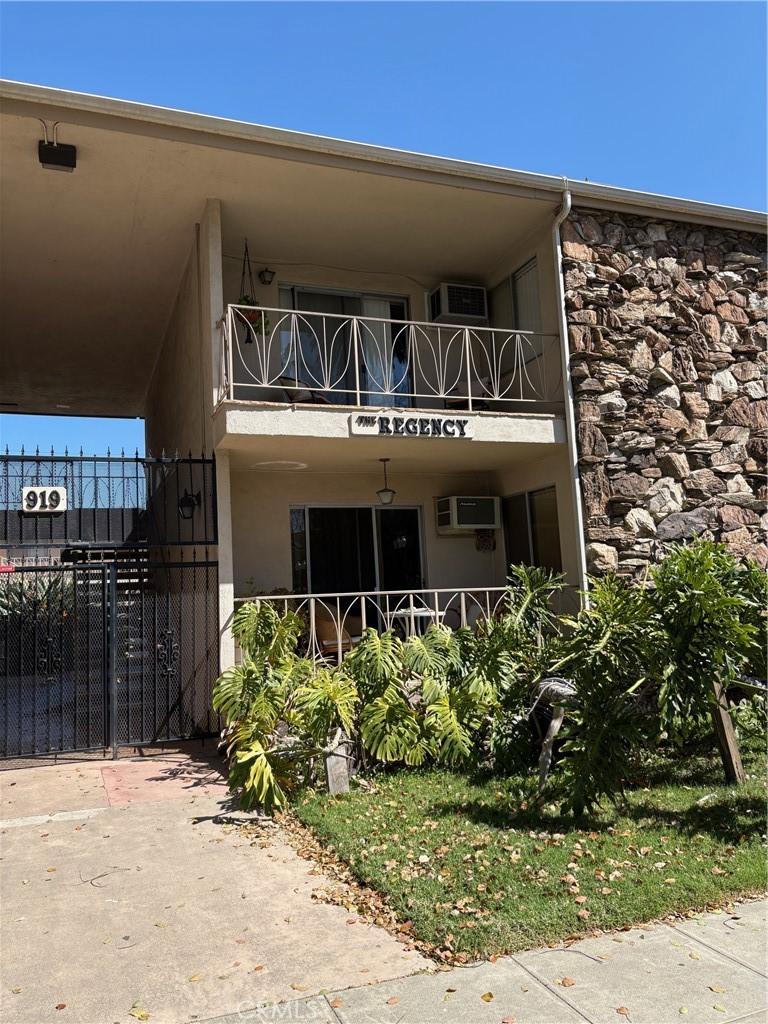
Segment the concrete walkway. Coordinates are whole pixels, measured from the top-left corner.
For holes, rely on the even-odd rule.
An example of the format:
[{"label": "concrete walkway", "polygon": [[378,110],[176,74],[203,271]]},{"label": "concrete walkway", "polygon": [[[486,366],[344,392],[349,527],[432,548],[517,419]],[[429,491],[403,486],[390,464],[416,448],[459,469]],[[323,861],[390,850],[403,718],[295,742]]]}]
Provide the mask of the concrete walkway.
[{"label": "concrete walkway", "polygon": [[152,1024],[178,1024],[318,992],[399,977],[429,965],[381,929],[349,924],[350,915],[342,908],[311,900],[311,892],[324,883],[321,873],[282,842],[274,826],[249,838],[225,823],[228,815],[240,816],[230,801],[218,760],[168,758],[27,768],[0,773],[0,955],[0,1020],[5,1024],[135,1024],[145,1010]]},{"label": "concrete walkway", "polygon": [[745,903],[736,912],[705,915],[674,926],[662,925],[584,940],[565,949],[532,951],[477,966],[441,971],[379,928],[359,924],[344,909],[313,901],[310,894],[325,882],[320,869],[297,857],[274,826],[252,825],[246,835],[231,823],[241,817],[229,800],[218,760],[172,757],[23,769],[0,773],[0,897],[2,901],[0,1015],[3,1024],[129,1024],[142,1019],[158,1024],[314,1021],[323,1024],[579,1024],[653,1024],[766,1021],[766,903]]}]

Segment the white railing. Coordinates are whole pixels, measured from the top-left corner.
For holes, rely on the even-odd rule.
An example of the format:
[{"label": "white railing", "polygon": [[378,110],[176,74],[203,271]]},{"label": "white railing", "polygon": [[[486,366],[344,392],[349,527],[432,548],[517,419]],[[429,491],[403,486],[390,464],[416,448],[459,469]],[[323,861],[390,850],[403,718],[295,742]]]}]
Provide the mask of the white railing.
[{"label": "white railing", "polygon": [[395,406],[476,411],[508,411],[520,403],[560,403],[563,396],[560,354],[557,336],[514,330],[452,325],[229,305],[222,321],[222,337],[219,398],[271,402],[390,407]]},{"label": "white railing", "polygon": [[261,595],[239,599],[236,603],[270,601],[282,615],[291,610],[302,619],[301,653],[314,659],[341,662],[344,655],[360,638],[367,627],[373,627],[380,631],[392,628],[405,637],[423,632],[430,624],[443,624],[455,629],[461,627],[473,628],[481,621],[488,621],[503,612],[509,591],[504,587],[471,589],[439,589],[411,591],[378,591],[331,594]]}]

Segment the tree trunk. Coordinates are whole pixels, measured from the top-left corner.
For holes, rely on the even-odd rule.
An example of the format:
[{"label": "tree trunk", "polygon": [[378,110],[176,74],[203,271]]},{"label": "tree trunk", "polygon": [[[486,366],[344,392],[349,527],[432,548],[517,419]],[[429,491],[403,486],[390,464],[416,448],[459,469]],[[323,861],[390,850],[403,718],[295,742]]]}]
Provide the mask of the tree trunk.
[{"label": "tree trunk", "polygon": [[725,690],[721,682],[715,680],[714,687],[715,700],[712,711],[712,716],[726,779],[728,783],[743,784],[746,780],[746,775],[743,766],[738,743],[733,724],[728,708],[728,703]]}]

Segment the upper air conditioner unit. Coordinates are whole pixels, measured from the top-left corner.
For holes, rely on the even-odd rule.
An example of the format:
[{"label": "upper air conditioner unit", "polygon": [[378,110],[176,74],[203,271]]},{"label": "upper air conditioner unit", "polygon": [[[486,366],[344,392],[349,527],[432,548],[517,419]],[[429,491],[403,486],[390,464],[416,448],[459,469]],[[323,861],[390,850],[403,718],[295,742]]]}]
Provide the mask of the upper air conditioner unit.
[{"label": "upper air conditioner unit", "polygon": [[430,319],[434,322],[439,322],[463,324],[482,324],[487,322],[488,316],[486,291],[484,287],[475,285],[447,283],[443,282],[429,294]]},{"label": "upper air conditioner unit", "polygon": [[500,502],[499,497],[479,496],[451,496],[435,499],[436,529],[439,534],[465,533],[480,530],[495,530],[501,527]]}]

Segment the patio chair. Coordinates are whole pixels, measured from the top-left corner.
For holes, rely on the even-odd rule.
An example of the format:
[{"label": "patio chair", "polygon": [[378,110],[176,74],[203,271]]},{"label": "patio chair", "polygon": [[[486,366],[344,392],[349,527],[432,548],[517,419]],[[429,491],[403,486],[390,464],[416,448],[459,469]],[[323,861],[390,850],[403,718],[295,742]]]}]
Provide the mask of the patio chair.
[{"label": "patio chair", "polygon": [[340,641],[336,623],[328,611],[323,608],[317,608],[315,616],[315,639],[323,657],[337,655],[340,647],[342,653],[346,653],[359,641],[362,634],[362,624],[359,618],[351,616],[347,618],[346,623],[352,630],[352,634],[344,625],[340,630]]}]

